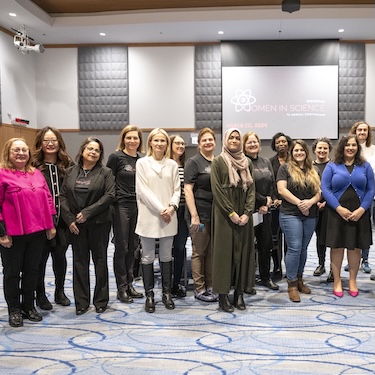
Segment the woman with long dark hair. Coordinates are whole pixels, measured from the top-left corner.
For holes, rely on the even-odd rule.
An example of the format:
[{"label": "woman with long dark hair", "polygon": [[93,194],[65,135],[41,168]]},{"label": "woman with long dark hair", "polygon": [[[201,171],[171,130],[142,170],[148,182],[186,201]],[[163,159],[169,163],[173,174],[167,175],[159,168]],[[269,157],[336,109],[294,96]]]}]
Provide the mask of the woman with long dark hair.
[{"label": "woman with long dark hair", "polygon": [[46,180],[52,195],[57,214],[55,218],[56,235],[54,239],[46,242],[43,251],[39,269],[36,291],[36,303],[42,310],[50,310],[53,308],[46,294],[44,281],[47,261],[50,254],[52,259],[52,267],[55,278],[55,288],[54,299],[55,303],[64,306],[69,306],[71,302],[64,292],[64,288],[67,266],[66,253],[69,243],[69,231],[66,224],[61,217],[60,196],[61,187],[67,170],[73,163],[71,157],[67,154],[65,143],[59,130],[52,127],[48,126],[38,131],[34,145],[34,154],[33,165],[42,172]]},{"label": "woman with long dark hair", "polygon": [[323,173],[322,180],[322,192],[329,208],[326,241],[326,245],[331,247],[331,264],[334,277],[333,294],[339,298],[343,297],[343,287],[340,274],[345,249],[346,248],[349,267],[349,294],[353,297],[358,296],[357,276],[361,258],[361,249],[368,249],[372,243],[372,234],[370,216],[370,208],[372,204],[374,195],[374,174],[370,165],[361,155],[361,148],[356,135],[349,135],[342,138],[336,148],[334,160],[328,163]]}]

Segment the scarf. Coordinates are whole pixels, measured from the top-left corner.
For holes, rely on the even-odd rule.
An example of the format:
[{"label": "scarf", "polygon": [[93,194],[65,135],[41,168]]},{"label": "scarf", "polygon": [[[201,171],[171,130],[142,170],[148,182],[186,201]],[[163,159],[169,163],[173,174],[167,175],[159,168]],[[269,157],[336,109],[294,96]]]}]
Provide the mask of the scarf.
[{"label": "scarf", "polygon": [[223,145],[221,155],[225,162],[228,167],[228,171],[230,184],[236,188],[241,178],[242,182],[243,190],[246,192],[249,187],[253,182],[249,167],[249,159],[245,155],[242,150],[242,143],[237,151],[233,152],[228,149],[228,141],[231,134],[235,131],[241,135],[240,131],[235,128],[230,128],[225,132],[223,141]]}]

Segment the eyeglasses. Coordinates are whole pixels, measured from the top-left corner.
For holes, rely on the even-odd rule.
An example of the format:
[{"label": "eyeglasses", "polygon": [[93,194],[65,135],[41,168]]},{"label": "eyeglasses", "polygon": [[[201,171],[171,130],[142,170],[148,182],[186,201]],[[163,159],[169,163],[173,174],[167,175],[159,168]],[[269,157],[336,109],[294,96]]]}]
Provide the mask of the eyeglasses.
[{"label": "eyeglasses", "polygon": [[92,147],[86,147],[86,149],[89,153],[94,152],[97,154],[100,154],[101,152],[100,150]]},{"label": "eyeglasses", "polygon": [[181,142],[180,140],[180,142],[176,141],[177,142],[172,142],[175,144],[179,146],[185,146],[185,142]]},{"label": "eyeglasses", "polygon": [[26,154],[30,151],[29,150],[28,148],[21,148],[23,149],[18,148],[15,148],[10,150],[13,154],[20,154],[21,152]]},{"label": "eyeglasses", "polygon": [[58,140],[56,139],[45,139],[42,141],[44,145],[47,145],[51,143],[53,144],[57,144],[58,142]]}]

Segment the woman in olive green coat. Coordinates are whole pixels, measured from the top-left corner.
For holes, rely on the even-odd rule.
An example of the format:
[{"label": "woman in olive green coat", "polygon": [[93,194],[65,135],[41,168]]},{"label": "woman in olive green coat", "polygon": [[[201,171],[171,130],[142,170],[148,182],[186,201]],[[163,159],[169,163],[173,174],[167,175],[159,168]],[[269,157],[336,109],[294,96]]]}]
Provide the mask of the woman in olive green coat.
[{"label": "woman in olive green coat", "polygon": [[244,311],[246,307],[243,298],[243,290],[252,289],[255,270],[254,263],[254,236],[252,215],[255,203],[255,185],[252,178],[252,164],[242,151],[241,135],[239,130],[231,128],[224,135],[222,153],[213,159],[211,171],[211,183],[213,195],[213,207],[212,224],[213,240],[212,244],[213,260],[213,291],[219,294],[219,307],[226,312],[234,312],[233,307],[228,297],[232,285],[235,289],[233,306]]}]

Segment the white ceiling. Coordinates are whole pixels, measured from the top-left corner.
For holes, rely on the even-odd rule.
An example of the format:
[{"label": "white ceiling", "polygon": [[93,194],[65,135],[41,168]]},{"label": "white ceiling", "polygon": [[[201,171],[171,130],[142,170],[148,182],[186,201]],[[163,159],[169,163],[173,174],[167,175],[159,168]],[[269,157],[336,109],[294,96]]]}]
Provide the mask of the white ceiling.
[{"label": "white ceiling", "polygon": [[[9,31],[12,27],[19,30],[24,24],[29,35],[37,42],[45,45],[66,44],[100,44],[123,43],[127,44],[140,43],[164,43],[215,42],[221,40],[331,39],[375,41],[375,0],[373,5],[343,6],[302,6],[300,11],[292,13],[282,12],[281,6],[226,8],[206,8],[182,10],[141,11],[106,13],[92,15],[69,15],[52,17],[28,0],[0,0],[0,26]],[[8,16],[10,11],[16,13],[17,17]],[[106,32],[106,37],[99,36],[99,32]],[[224,35],[218,35],[219,30],[224,31]],[[338,29],[344,29],[344,33],[338,33]]]}]

